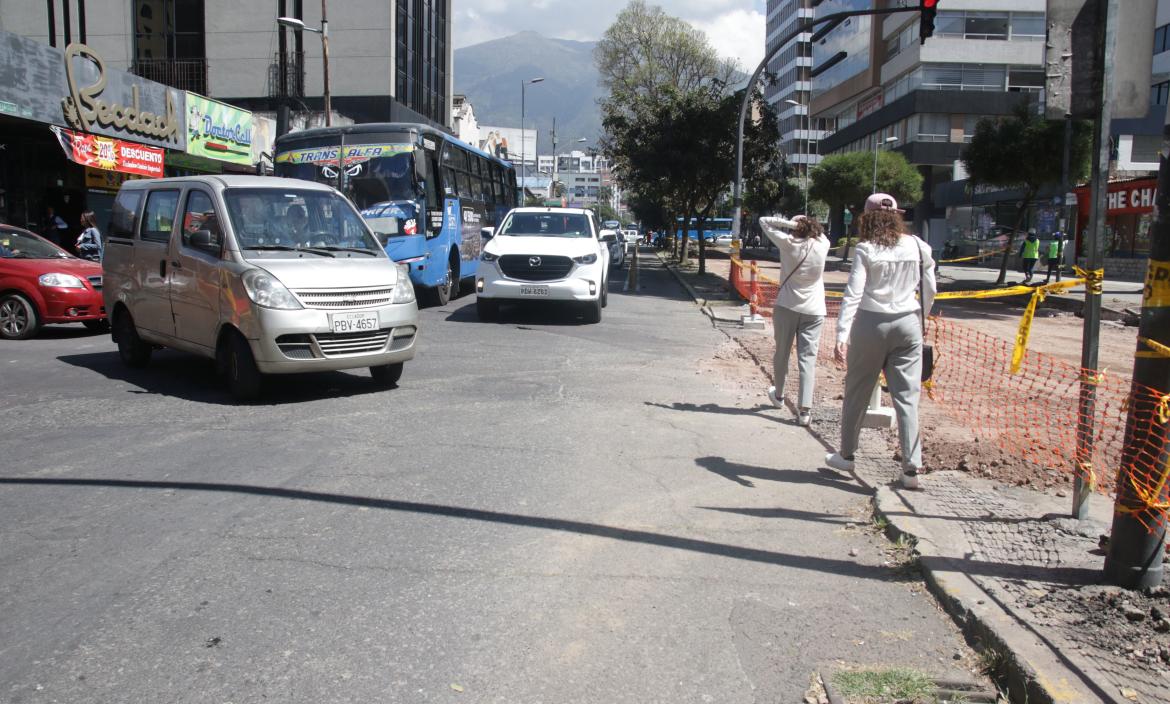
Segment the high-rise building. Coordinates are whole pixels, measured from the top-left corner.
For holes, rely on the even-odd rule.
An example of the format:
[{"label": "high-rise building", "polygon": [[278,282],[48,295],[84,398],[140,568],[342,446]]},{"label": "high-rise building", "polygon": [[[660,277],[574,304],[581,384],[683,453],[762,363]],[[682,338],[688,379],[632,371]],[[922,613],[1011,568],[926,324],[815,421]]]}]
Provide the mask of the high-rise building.
[{"label": "high-rise building", "polygon": [[[903,154],[924,175],[924,200],[909,205],[916,229],[938,248],[952,233],[946,217],[948,204],[932,197],[937,186],[964,177],[959,156],[981,118],[1009,115],[1020,102],[1039,101],[1044,82],[1045,0],[968,0],[951,9],[945,3],[938,13],[934,37],[920,45],[918,12],[898,13],[881,17],[854,17],[824,35],[812,45],[811,100],[813,118],[829,130],[820,143],[820,155],[891,148]],[[815,7],[816,15],[875,6],[875,0],[826,0]],[[917,3],[904,0],[877,0],[882,6],[901,5],[916,7]],[[972,223],[996,223],[1007,218],[994,215]]]},{"label": "high-rise building", "polygon": [[[0,25],[7,31],[59,46],[84,40],[104,58],[109,68],[124,70],[181,89],[203,94],[256,111],[275,111],[283,103],[296,113],[322,113],[324,85],[321,36],[311,32],[279,27],[275,19],[282,16],[301,19],[308,28],[321,28],[322,3],[315,0],[50,0],[46,3],[18,2],[0,4]],[[452,83],[451,0],[327,0],[330,93],[333,112],[351,122],[398,121],[422,122],[450,129],[452,117]]]},{"label": "high-rise building", "polygon": [[[812,65],[810,33],[803,33],[784,45],[767,67],[774,80],[765,83],[764,92],[765,100],[774,107],[778,115],[781,147],[789,163],[794,166],[797,172],[803,174],[818,162],[817,150],[818,142],[823,133],[819,120],[810,120],[809,107],[809,73]],[[791,34],[799,23],[814,16],[811,0],[768,0],[766,26],[765,51],[769,54],[778,47],[782,39]]]}]

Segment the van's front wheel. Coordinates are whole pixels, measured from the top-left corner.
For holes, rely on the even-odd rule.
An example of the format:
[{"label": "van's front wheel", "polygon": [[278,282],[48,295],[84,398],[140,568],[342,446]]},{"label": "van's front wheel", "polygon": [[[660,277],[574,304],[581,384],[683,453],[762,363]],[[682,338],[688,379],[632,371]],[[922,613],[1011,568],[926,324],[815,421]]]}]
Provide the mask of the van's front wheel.
[{"label": "van's front wheel", "polygon": [[227,374],[229,390],[238,401],[248,401],[255,400],[260,394],[262,382],[262,375],[257,368],[254,357],[249,344],[242,335],[233,334],[228,341],[225,370]]},{"label": "van's front wheel", "polygon": [[153,349],[150,345],[142,341],[138,335],[131,315],[124,310],[115,314],[113,330],[120,358],[125,365],[134,368],[143,368],[149,363]]},{"label": "van's front wheel", "polygon": [[404,367],[404,363],[399,363],[376,366],[371,366],[369,370],[374,383],[381,387],[386,388],[395,386],[401,377]]}]

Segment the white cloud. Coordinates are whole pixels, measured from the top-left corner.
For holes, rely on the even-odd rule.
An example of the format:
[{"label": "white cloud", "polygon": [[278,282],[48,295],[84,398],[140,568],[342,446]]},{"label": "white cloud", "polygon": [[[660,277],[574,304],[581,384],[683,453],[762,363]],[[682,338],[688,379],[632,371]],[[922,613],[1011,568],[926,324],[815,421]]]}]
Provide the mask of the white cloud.
[{"label": "white cloud", "polygon": [[[551,37],[580,40],[598,40],[629,0],[463,0],[455,0],[453,23],[454,45],[458,48],[529,30]],[[685,19],[706,32],[714,48],[723,56],[740,60],[742,70],[751,71],[763,56],[766,0],[652,0],[651,4],[658,4],[668,13]]]}]

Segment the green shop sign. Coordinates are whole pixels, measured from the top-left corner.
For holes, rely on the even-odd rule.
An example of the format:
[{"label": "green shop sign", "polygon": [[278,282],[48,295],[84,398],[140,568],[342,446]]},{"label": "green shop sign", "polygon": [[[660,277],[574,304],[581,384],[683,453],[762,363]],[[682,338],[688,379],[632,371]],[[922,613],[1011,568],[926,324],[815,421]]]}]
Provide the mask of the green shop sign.
[{"label": "green shop sign", "polygon": [[193,93],[187,93],[187,154],[245,165],[251,165],[252,113]]}]

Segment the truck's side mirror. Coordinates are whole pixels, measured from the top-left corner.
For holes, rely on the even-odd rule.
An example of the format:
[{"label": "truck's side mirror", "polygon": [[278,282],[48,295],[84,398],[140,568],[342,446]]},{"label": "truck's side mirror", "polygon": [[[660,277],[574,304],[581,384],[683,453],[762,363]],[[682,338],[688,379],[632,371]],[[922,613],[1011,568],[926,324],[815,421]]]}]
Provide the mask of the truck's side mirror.
[{"label": "truck's side mirror", "polygon": [[600,230],[600,241],[605,242],[615,242],[617,239],[617,235],[615,231],[606,229]]},{"label": "truck's side mirror", "polygon": [[495,227],[482,227],[481,230],[481,236],[484,241],[490,240],[494,237]]}]

